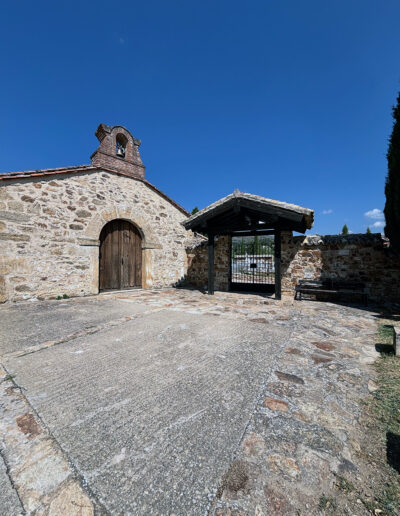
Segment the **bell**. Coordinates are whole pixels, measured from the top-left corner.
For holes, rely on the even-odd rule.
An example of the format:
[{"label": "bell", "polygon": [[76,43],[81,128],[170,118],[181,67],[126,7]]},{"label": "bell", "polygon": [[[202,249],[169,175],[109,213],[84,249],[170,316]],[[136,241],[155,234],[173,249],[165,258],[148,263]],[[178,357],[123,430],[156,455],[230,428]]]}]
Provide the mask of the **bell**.
[{"label": "bell", "polygon": [[125,157],[125,152],[123,148],[119,147],[117,149],[117,156],[124,157]]}]

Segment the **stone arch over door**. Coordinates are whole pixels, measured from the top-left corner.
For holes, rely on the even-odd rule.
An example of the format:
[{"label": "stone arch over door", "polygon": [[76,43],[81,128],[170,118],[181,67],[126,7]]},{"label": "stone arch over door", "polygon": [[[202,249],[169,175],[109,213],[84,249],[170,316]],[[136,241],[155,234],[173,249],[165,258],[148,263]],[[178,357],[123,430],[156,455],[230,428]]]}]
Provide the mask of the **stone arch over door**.
[{"label": "stone arch over door", "polygon": [[98,268],[99,258],[100,234],[104,226],[109,222],[116,219],[121,219],[131,223],[138,229],[142,239],[142,288],[151,288],[153,284],[153,251],[159,249],[163,249],[154,230],[147,220],[142,217],[136,210],[130,207],[123,206],[105,210],[96,214],[91,220],[81,236],[78,240],[81,246],[89,246],[95,248],[93,275],[93,284],[97,291],[99,291],[99,272]]}]

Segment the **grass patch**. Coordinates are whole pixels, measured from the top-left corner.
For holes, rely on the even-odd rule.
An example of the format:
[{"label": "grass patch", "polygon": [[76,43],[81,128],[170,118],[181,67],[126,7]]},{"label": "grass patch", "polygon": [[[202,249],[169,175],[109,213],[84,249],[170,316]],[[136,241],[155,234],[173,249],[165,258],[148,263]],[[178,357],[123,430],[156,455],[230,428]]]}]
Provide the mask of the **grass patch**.
[{"label": "grass patch", "polygon": [[326,497],[325,495],[322,495],[319,500],[319,504],[318,506],[320,510],[322,510],[330,508],[334,510],[336,507],[336,503],[334,499],[330,497]]},{"label": "grass patch", "polygon": [[335,484],[336,488],[345,493],[350,493],[356,490],[354,486],[350,481],[339,475],[336,475],[336,482]]},{"label": "grass patch", "polygon": [[395,434],[400,434],[400,358],[393,355],[387,355],[383,354],[374,364],[378,374],[378,389],[375,394],[374,407],[374,412],[383,425],[386,432],[391,432]]},{"label": "grass patch", "polygon": [[[400,358],[390,354],[382,353],[380,358],[374,364],[377,374],[377,381],[378,389],[370,399],[366,408],[376,424],[379,437],[386,452],[387,476],[385,484],[380,486],[375,493],[375,498],[384,514],[400,514],[400,396]],[[381,324],[378,329],[378,336],[380,343],[388,346],[392,344],[394,331],[391,324]]]},{"label": "grass patch", "polygon": [[378,328],[378,336],[380,340],[381,340],[383,344],[392,344],[393,342],[394,333],[393,326],[390,324],[380,324]]},{"label": "grass patch", "polygon": [[13,381],[13,380],[15,376],[16,375],[6,374],[3,378],[2,380],[5,381]]},{"label": "grass patch", "polygon": [[400,324],[397,316],[386,315],[381,317],[375,340],[375,349],[381,352],[380,356],[374,363],[375,372],[374,379],[377,389],[363,400],[363,411],[360,421],[360,430],[358,435],[359,455],[362,460],[359,464],[357,476],[349,474],[350,479],[338,474],[335,475],[334,487],[336,491],[323,493],[319,498],[318,507],[320,513],[341,516],[345,514],[370,514],[376,516],[400,516],[400,358],[393,355],[393,325]]}]

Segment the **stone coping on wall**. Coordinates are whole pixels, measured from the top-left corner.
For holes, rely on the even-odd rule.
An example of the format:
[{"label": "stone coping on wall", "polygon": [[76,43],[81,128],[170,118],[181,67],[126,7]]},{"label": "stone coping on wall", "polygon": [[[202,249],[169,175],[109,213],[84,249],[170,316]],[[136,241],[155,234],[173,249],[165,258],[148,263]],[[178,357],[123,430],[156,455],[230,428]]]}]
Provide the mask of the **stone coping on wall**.
[{"label": "stone coping on wall", "polygon": [[[361,233],[360,234],[336,235],[297,235],[293,236],[293,241],[301,241],[301,245],[307,247],[323,245],[342,246],[357,244],[368,245],[379,245],[385,247],[389,246],[389,240],[380,233],[365,234]],[[194,249],[200,245],[206,245],[207,241],[207,238],[197,233],[195,233],[197,240],[190,242],[190,244],[186,246],[188,250],[190,249]],[[286,233],[291,236],[291,232],[282,232],[283,237]]]},{"label": "stone coping on wall", "polygon": [[305,236],[301,235],[294,236],[293,240],[297,241],[302,240],[302,245],[307,247],[323,245],[342,246],[359,244],[368,245],[376,245],[387,246],[390,241],[380,233],[373,233],[369,234],[359,233],[360,234],[336,235],[309,235]]}]

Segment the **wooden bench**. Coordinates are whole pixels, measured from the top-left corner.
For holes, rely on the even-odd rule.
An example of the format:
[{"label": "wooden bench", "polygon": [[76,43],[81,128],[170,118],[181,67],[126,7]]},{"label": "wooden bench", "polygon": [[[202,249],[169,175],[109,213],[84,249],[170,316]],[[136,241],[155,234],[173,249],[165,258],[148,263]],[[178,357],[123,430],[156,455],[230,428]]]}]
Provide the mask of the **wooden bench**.
[{"label": "wooden bench", "polygon": [[355,282],[343,280],[338,280],[329,279],[318,281],[308,280],[300,280],[295,289],[295,300],[302,300],[302,294],[313,295],[322,294],[324,295],[338,297],[357,297],[361,298],[364,304],[368,305],[368,295],[365,288],[365,284],[360,282]]}]

